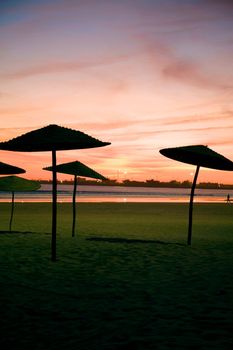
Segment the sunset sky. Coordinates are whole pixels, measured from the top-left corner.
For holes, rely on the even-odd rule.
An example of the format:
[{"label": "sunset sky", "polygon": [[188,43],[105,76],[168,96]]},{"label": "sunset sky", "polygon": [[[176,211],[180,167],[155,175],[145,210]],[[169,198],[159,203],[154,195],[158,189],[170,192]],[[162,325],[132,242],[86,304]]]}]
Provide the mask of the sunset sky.
[{"label": "sunset sky", "polygon": [[[163,181],[178,180],[192,180],[194,167],[165,158],[159,152],[160,148],[200,144],[207,145],[217,152],[233,160],[233,1],[214,0],[21,0],[0,1],[0,39],[1,53],[0,80],[0,140],[4,141],[49,124],[56,124],[82,131],[103,141],[111,142],[110,146],[93,149],[58,152],[58,164],[78,160],[109,178],[139,180],[154,179]],[[51,152],[37,153],[17,153],[0,151],[0,161],[25,168],[27,172],[24,177],[37,179],[48,178],[52,175],[41,168],[51,165]],[[198,180],[226,183],[233,183],[233,173],[202,168]],[[71,176],[59,176],[61,180]]]}]

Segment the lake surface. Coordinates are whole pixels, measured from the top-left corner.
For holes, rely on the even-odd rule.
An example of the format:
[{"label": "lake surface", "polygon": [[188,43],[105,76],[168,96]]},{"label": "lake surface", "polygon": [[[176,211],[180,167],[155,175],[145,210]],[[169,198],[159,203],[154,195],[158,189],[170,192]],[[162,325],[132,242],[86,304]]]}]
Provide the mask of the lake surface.
[{"label": "lake surface", "polygon": [[[190,189],[182,188],[161,188],[139,187],[111,186],[93,186],[79,185],[77,188],[77,202],[189,202]],[[43,184],[39,190],[31,192],[19,192],[15,193],[15,202],[52,202],[52,185]],[[195,194],[195,202],[210,202],[225,203],[227,195],[229,193],[233,201],[233,190],[211,189],[196,189]],[[73,185],[68,185],[58,184],[58,202],[71,202],[72,200]],[[11,192],[0,192],[0,202],[11,202]]]}]

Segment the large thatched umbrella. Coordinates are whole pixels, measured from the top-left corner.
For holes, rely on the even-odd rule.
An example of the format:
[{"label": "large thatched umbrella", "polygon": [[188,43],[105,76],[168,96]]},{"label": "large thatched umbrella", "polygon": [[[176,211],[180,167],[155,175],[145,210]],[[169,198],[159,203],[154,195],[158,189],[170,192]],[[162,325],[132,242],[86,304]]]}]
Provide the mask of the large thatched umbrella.
[{"label": "large thatched umbrella", "polygon": [[200,145],[196,145],[194,146],[186,146],[182,147],[170,148],[160,150],[161,154],[169,158],[197,166],[196,169],[190,195],[189,216],[188,238],[187,241],[188,245],[191,245],[192,233],[192,221],[193,201],[195,188],[200,167],[205,167],[220,170],[224,170],[233,171],[233,162],[221,155],[212,150],[206,146]]},{"label": "large thatched umbrella", "polygon": [[17,176],[7,176],[5,177],[1,177],[0,180],[0,191],[3,191],[12,192],[12,198],[11,213],[9,227],[9,231],[11,232],[12,223],[14,210],[14,196],[15,192],[26,191],[33,191],[39,189],[41,185],[40,184],[39,182],[25,179]]},{"label": "large thatched umbrella", "polygon": [[27,172],[23,169],[15,166],[10,165],[6,163],[0,162],[0,173],[1,175],[14,174],[19,174]]},{"label": "large thatched umbrella", "polygon": [[[72,233],[73,238],[75,234],[76,209],[76,198],[77,180],[77,176],[86,177],[103,180],[107,180],[106,178],[97,172],[82,163],[78,161],[74,161],[74,162],[65,163],[57,165],[56,170],[59,173],[74,175],[74,179],[73,198],[73,216]],[[52,171],[54,169],[51,167],[47,167],[43,169],[46,170]]]},{"label": "large thatched umbrella", "polygon": [[81,149],[99,147],[105,146],[111,144],[108,142],[102,142],[82,132],[54,125],[51,125],[32,131],[8,141],[0,143],[0,149],[4,150],[24,152],[31,152],[52,151],[53,182],[53,200],[52,223],[52,261],[56,261],[56,230],[57,196],[57,187],[56,164],[56,151],[59,150]]}]

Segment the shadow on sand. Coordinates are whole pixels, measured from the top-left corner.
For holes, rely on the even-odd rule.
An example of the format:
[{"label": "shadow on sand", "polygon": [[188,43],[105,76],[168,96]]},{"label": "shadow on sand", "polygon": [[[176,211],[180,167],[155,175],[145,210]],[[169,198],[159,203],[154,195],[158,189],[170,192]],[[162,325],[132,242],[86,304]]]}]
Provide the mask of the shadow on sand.
[{"label": "shadow on sand", "polygon": [[22,231],[10,230],[12,231],[6,230],[0,230],[0,235],[3,234],[1,235],[8,234],[44,234],[48,235],[46,234],[52,234],[47,232],[42,232],[26,231]]},{"label": "shadow on sand", "polygon": [[97,241],[111,243],[117,243],[136,244],[155,244],[170,245],[174,245],[185,246],[185,244],[174,242],[166,242],[158,240],[152,240],[136,239],[118,238],[97,237],[96,237],[88,237],[90,238],[86,238],[86,240],[93,241]]}]

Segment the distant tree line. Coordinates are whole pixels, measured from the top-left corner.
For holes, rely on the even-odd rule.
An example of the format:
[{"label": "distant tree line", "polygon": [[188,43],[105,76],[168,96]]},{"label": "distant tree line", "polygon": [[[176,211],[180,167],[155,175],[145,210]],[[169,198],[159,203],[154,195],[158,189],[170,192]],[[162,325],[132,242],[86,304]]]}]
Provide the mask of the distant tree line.
[{"label": "distant tree line", "polygon": [[[126,179],[119,183],[116,179],[109,179],[104,181],[87,179],[82,177],[78,177],[78,184],[83,185],[116,186],[139,187],[151,187],[182,188],[190,188],[193,182],[186,180],[181,182],[176,180],[172,180],[168,182],[159,181],[157,180],[151,179],[144,181],[139,181]],[[207,182],[200,182],[197,186],[197,188],[208,189],[233,189],[233,185],[229,184],[223,184]],[[50,180],[39,180],[40,183],[49,184],[53,182]],[[74,182],[70,180],[64,180],[60,182],[63,184],[71,184]]]}]

